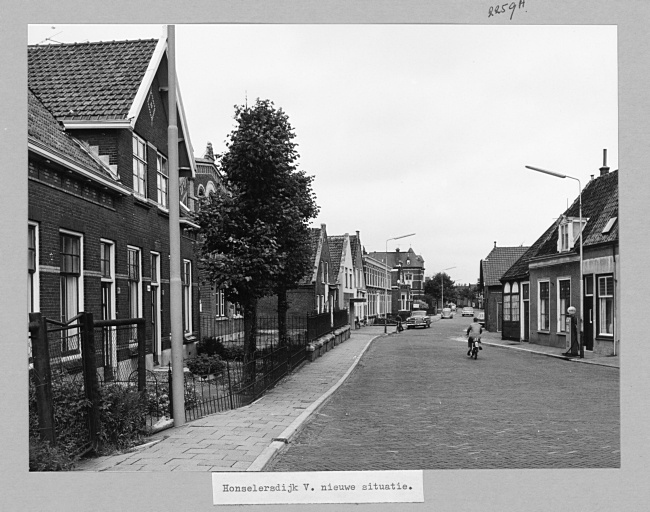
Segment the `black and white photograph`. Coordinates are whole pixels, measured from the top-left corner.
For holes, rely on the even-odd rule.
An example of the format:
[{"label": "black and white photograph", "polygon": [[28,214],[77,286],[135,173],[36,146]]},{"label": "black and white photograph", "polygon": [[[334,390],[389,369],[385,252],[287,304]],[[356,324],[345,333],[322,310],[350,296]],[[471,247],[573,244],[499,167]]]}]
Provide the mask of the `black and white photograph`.
[{"label": "black and white photograph", "polygon": [[624,478],[647,454],[643,337],[643,271],[637,265],[647,247],[635,180],[641,170],[622,129],[630,112],[629,54],[629,32],[612,22],[525,23],[532,1],[483,7],[483,23],[372,22],[253,20],[170,22],[71,21],[37,16],[23,27],[24,109],[19,109],[27,145],[19,168],[7,169],[25,197],[19,215],[6,213],[27,252],[27,264],[13,270],[27,286],[13,298],[24,316],[23,356],[10,363],[19,395],[21,455],[13,458],[27,483],[58,479],[105,488],[97,502],[83,497],[83,505],[106,510],[117,481],[128,485],[118,507],[135,506],[145,485],[154,494],[147,506],[163,510],[166,492],[180,510],[237,504],[242,507],[328,503],[436,508],[440,510],[548,510],[637,494],[638,480]]}]

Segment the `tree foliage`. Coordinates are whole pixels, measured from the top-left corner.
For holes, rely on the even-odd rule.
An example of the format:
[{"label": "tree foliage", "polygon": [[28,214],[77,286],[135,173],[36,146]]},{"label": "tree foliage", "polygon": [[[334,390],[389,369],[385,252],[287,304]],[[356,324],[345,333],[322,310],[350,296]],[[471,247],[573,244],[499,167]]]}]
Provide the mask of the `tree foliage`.
[{"label": "tree foliage", "polygon": [[311,186],[314,178],[297,169],[298,154],[294,140],[295,134],[286,114],[280,109],[276,109],[271,101],[258,99],[253,106],[235,106],[236,127],[229,136],[224,154],[220,156],[220,166],[224,176],[224,188],[204,200],[196,217],[201,233],[201,264],[210,280],[217,286],[223,287],[226,300],[239,303],[243,307],[248,340],[252,336],[249,352],[254,349],[255,322],[257,301],[261,298],[292,286],[311,268],[308,221],[317,215],[318,209]]},{"label": "tree foliage", "polygon": [[425,294],[432,296],[435,301],[439,303],[443,294],[445,303],[457,301],[455,283],[446,272],[439,272],[431,278],[425,281],[424,288]]}]

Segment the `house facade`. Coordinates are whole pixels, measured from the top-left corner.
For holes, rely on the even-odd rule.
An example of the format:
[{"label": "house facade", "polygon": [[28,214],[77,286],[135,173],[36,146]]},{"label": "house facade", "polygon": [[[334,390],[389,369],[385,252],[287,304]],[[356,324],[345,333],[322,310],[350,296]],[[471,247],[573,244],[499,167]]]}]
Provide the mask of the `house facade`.
[{"label": "house facade", "polygon": [[387,277],[388,271],[385,264],[367,254],[363,254],[363,259],[364,277],[367,294],[367,321],[372,324],[379,318],[384,318],[390,309],[390,301],[391,295],[388,291],[388,281]]},{"label": "house facade", "polygon": [[368,255],[383,265],[387,265],[389,269],[389,310],[392,315],[396,315],[400,312],[412,312],[414,300],[424,300],[424,293],[425,271],[423,258],[411,249],[404,253],[397,248],[394,252],[373,252]]},{"label": "house facade", "polygon": [[[573,305],[579,312],[582,301],[582,332],[584,349],[605,355],[619,354],[620,333],[620,291],[618,281],[618,270],[620,262],[618,238],[618,171],[610,172],[605,165],[597,178],[592,178],[582,191],[582,230],[580,223],[580,197],[555,221],[516,264],[503,275],[504,317],[504,338],[524,340],[543,345],[569,348],[568,308]],[[582,297],[580,278],[580,233],[583,239],[582,277]]]},{"label": "house facade", "polygon": [[[331,312],[337,309],[338,289],[332,269],[329,241],[325,223],[318,228],[310,228],[310,251],[313,264],[312,270],[302,278],[297,287],[287,291],[288,311],[288,316],[301,316]],[[269,296],[258,300],[258,315],[277,316],[277,296]]]},{"label": "house facade", "polygon": [[335,309],[348,309],[351,324],[358,318],[360,322],[366,315],[367,306],[366,289],[363,268],[363,260],[359,234],[351,236],[347,234],[328,237],[332,269],[336,291],[334,299]]},{"label": "house facade", "polygon": [[478,290],[482,297],[483,308],[485,313],[485,329],[491,332],[498,332],[502,331],[502,325],[503,317],[502,313],[503,301],[501,278],[506,271],[528,250],[528,247],[519,246],[513,247],[498,247],[495,240],[493,248],[487,257],[480,262],[480,275],[479,279]]},{"label": "house facade", "polygon": [[[171,350],[169,288],[169,209],[173,207],[180,210],[184,342],[187,350],[196,339],[199,307],[197,271],[194,249],[196,240],[190,215],[196,169],[179,91],[177,104],[179,123],[179,168],[187,193],[184,203],[171,205],[169,201],[167,122],[167,42],[164,37],[159,40],[148,40],[33,46],[28,47],[28,170],[29,310],[59,321],[67,321],[81,312],[91,312],[96,319],[145,318],[148,367],[168,364]],[[65,346],[63,354],[79,354],[79,346]]]}]

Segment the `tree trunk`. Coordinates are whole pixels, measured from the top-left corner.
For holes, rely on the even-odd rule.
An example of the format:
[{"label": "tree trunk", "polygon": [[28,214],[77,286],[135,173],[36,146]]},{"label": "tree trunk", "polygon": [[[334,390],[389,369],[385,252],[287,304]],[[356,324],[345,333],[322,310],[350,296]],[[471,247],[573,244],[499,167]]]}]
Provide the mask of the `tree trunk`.
[{"label": "tree trunk", "polygon": [[277,292],[277,304],[278,324],[279,346],[285,346],[288,344],[287,325],[287,313],[288,309],[287,290],[285,286],[279,286]]},{"label": "tree trunk", "polygon": [[256,349],[257,319],[257,299],[253,299],[248,305],[244,307],[244,359],[246,363],[244,366],[244,381],[246,385],[252,384],[255,380],[256,372],[256,364],[254,360]]}]

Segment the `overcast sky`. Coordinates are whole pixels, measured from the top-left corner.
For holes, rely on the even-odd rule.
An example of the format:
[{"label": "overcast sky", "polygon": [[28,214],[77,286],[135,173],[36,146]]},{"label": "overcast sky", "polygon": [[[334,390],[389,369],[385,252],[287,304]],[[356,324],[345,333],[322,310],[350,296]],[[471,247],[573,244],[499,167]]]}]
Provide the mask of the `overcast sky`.
[{"label": "overcast sky", "polygon": [[[578,183],[526,170],[528,164],[577,177],[584,187],[592,175],[598,176],[606,148],[609,168],[618,169],[616,26],[360,25],[176,25],[177,74],[195,156],[202,156],[209,140],[218,154],[234,125],[234,105],[266,98],[286,112],[297,136],[300,168],[315,176],[314,189],[322,212],[312,225],[327,224],[328,235],[359,232],[366,251],[385,251],[386,239],[414,232],[415,236],[388,243],[388,251],[411,248],[424,258],[427,277],[452,266],[447,272],[458,284],[478,281],[480,260],[488,255],[496,241],[499,246],[531,245],[578,194]],[[32,25],[29,30],[29,43],[100,41],[160,37],[162,25]]]}]

